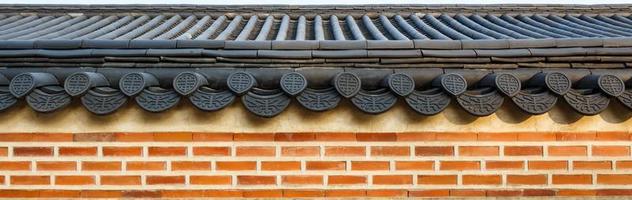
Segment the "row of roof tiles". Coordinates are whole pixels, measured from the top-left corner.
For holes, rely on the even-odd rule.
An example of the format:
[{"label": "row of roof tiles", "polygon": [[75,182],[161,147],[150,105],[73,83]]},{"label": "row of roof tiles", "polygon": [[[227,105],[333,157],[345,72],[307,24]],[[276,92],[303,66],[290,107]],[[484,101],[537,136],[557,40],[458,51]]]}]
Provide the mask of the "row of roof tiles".
[{"label": "row of roof tiles", "polygon": [[380,15],[375,17],[343,15],[317,15],[313,17],[300,16],[295,18],[285,15],[281,16],[263,15],[223,15],[219,16],[203,15],[139,15],[49,15],[40,13],[31,15],[0,15],[0,40],[67,40],[71,39],[80,40],[84,39],[107,40],[235,40],[239,41],[292,40],[425,40],[482,40],[505,39],[580,38],[632,37],[632,18],[627,15],[563,15],[551,14],[547,15],[535,14],[502,15],[488,14],[455,15],[441,14]]}]

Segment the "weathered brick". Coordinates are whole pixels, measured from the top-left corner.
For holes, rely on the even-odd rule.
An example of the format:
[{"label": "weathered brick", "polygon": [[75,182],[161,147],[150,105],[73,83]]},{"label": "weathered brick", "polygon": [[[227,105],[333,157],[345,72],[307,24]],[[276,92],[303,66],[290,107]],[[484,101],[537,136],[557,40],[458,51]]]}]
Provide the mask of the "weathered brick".
[{"label": "weathered brick", "polygon": [[329,146],[325,147],[325,156],[366,156],[366,148],[363,146],[356,147],[346,146]]},{"label": "weathered brick", "polygon": [[315,134],[313,133],[275,133],[274,138],[275,141],[313,141],[315,138]]},{"label": "weathered brick", "polygon": [[328,176],[328,184],[331,185],[339,185],[358,184],[367,184],[367,177],[365,176],[342,175],[341,175],[332,175]]},{"label": "weathered brick", "polygon": [[233,133],[192,133],[193,141],[202,141],[209,142],[214,141],[212,142],[221,141],[232,141],[233,139]]},{"label": "weathered brick", "polygon": [[239,185],[272,185],[276,184],[276,176],[251,176],[244,175],[240,176],[237,176],[237,180]]},{"label": "weathered brick", "polygon": [[199,176],[195,175],[197,176],[190,176],[190,182],[191,184],[200,185],[231,185],[232,183],[232,177],[230,176]]},{"label": "weathered brick", "polygon": [[409,156],[410,154],[410,147],[406,146],[374,146],[372,147],[371,148],[371,156]]},{"label": "weathered brick", "polygon": [[258,147],[246,146],[236,147],[236,156],[250,156],[255,157],[264,156],[268,157],[269,156],[275,156],[276,152],[275,147],[270,146],[264,147],[265,146]]},{"label": "weathered brick", "polygon": [[413,179],[411,175],[375,175],[371,178],[373,178],[373,184],[382,185],[411,185],[413,181]]},{"label": "weathered brick", "polygon": [[301,168],[301,163],[298,161],[264,161],[262,162],[261,163],[261,170],[272,171],[283,171],[300,170]]},{"label": "weathered brick", "polygon": [[356,137],[355,133],[348,133],[339,132],[335,133],[319,133],[315,135],[317,141],[356,141]]}]

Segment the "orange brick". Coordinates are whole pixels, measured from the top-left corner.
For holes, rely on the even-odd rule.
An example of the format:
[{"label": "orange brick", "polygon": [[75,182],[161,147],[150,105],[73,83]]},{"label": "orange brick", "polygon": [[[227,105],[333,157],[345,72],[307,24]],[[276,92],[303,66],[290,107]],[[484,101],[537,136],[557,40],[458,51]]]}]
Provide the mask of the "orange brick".
[{"label": "orange brick", "polygon": [[374,175],[373,178],[373,184],[384,185],[408,185],[412,184],[412,176],[410,175]]},{"label": "orange brick", "polygon": [[193,136],[193,141],[233,141],[233,134],[231,133],[193,133],[192,138]]},{"label": "orange brick", "polygon": [[586,156],[587,154],[587,147],[585,146],[549,146],[548,150],[549,156]]},{"label": "orange brick", "polygon": [[283,190],[279,190],[249,190],[243,191],[243,197],[248,198],[255,198],[253,197],[262,198],[279,198],[283,196]]},{"label": "orange brick", "polygon": [[180,184],[184,184],[185,182],[185,177],[183,176],[147,176],[146,179],[146,183],[149,185],[167,185]]},{"label": "orange brick", "polygon": [[11,176],[10,179],[10,184],[13,185],[50,185],[50,177],[48,176]]},{"label": "orange brick", "polygon": [[568,165],[567,161],[530,161],[529,160],[528,165],[529,170],[564,170],[568,169]]},{"label": "orange brick", "polygon": [[487,192],[484,190],[456,190],[452,189],[454,190],[450,190],[450,196],[467,197],[487,196]]},{"label": "orange brick", "polygon": [[502,179],[500,175],[463,175],[462,180],[464,185],[498,185],[502,184]]},{"label": "orange brick", "polygon": [[284,156],[302,156],[300,157],[307,156],[320,156],[320,147],[315,146],[313,147],[309,146],[311,147],[282,147],[281,151],[281,155]]},{"label": "orange brick", "polygon": [[372,147],[371,148],[371,156],[409,156],[410,154],[410,147],[404,146],[399,147],[395,146],[374,146]]},{"label": "orange brick", "polygon": [[6,147],[0,147],[0,156],[4,157],[7,156],[8,156],[8,148]]},{"label": "orange brick", "polygon": [[96,156],[97,154],[97,148],[95,147],[59,147],[59,155],[62,156]]},{"label": "orange brick", "polygon": [[524,169],[524,162],[522,161],[486,161],[486,168],[489,170],[520,170]]},{"label": "orange brick", "polygon": [[74,137],[73,134],[63,133],[31,133],[33,134],[32,139],[32,141],[43,142],[72,142]]},{"label": "orange brick", "polygon": [[585,132],[581,133],[567,132],[560,132],[555,134],[558,141],[592,141],[596,140],[596,133],[594,132]]},{"label": "orange brick", "polygon": [[53,154],[53,148],[51,147],[15,147],[14,146],[13,151],[14,156],[52,156]]},{"label": "orange brick", "polygon": [[406,197],[408,196],[408,192],[407,190],[389,189],[380,189],[376,190],[367,190],[367,193],[366,193],[368,197]]},{"label": "orange brick", "polygon": [[140,147],[103,147],[102,152],[104,156],[141,156],[142,154],[142,148]]},{"label": "orange brick", "polygon": [[592,184],[592,176],[590,175],[553,175],[552,179],[552,183],[555,184]]},{"label": "orange brick", "polygon": [[301,163],[298,161],[264,161],[262,162],[261,163],[261,170],[274,171],[281,171],[300,170],[301,168]]},{"label": "orange brick", "polygon": [[573,169],[576,170],[600,170],[600,169],[604,170],[609,169],[607,170],[612,169],[612,162],[610,161],[573,161]]},{"label": "orange brick", "polygon": [[141,185],[141,177],[139,176],[102,176],[101,175],[100,180],[101,185]]},{"label": "orange brick", "polygon": [[440,164],[440,170],[480,170],[480,162],[476,161],[441,161]]},{"label": "orange brick", "polygon": [[82,164],[82,170],[85,171],[120,171],[122,165],[120,161],[83,161]]},{"label": "orange brick", "polygon": [[78,168],[75,167],[77,166],[76,162],[72,161],[38,161],[36,165],[38,171],[74,171]]},{"label": "orange brick", "polygon": [[356,140],[359,141],[367,141],[382,142],[393,141],[397,141],[397,135],[394,133],[356,133]]},{"label": "orange brick", "polygon": [[524,196],[531,197],[535,197],[552,196],[556,196],[557,193],[556,190],[546,189],[524,189],[522,195]]},{"label": "orange brick", "polygon": [[149,156],[186,156],[187,152],[187,148],[185,147],[150,147],[149,146],[148,151]]},{"label": "orange brick", "polygon": [[592,146],[592,155],[595,156],[630,156],[630,150],[629,146]]},{"label": "orange brick", "polygon": [[522,195],[522,190],[510,190],[505,189],[501,190],[488,190],[486,191],[486,195],[489,197],[503,197],[518,196]]},{"label": "orange brick", "polygon": [[95,184],[95,180],[94,176],[56,176],[55,179],[55,185],[93,185]]},{"label": "orange brick", "polygon": [[276,176],[237,176],[237,180],[239,185],[272,185],[276,184]]},{"label": "orange brick", "polygon": [[154,141],[154,134],[152,133],[114,133],[112,137],[114,141],[123,142],[149,142]]},{"label": "orange brick", "polygon": [[548,133],[540,132],[519,132],[518,135],[518,140],[521,141],[556,141],[557,139],[556,133],[546,132]]},{"label": "orange brick", "polygon": [[274,141],[274,134],[270,133],[237,133],[232,136],[234,136],[233,140],[236,141]]},{"label": "orange brick", "polygon": [[321,133],[315,134],[316,140],[319,141],[356,141],[356,137],[355,133],[343,133],[337,132],[339,133]]},{"label": "orange brick", "polygon": [[542,156],[543,154],[543,150],[541,146],[505,146],[504,149],[504,155],[507,156]]},{"label": "orange brick", "polygon": [[457,183],[457,175],[419,175],[418,178],[418,184],[423,185],[456,185]]},{"label": "orange brick", "polygon": [[165,162],[155,161],[149,161],[145,162],[141,161],[131,161],[127,163],[126,169],[129,171],[150,170],[166,170],[166,164]]},{"label": "orange brick", "polygon": [[597,177],[597,184],[616,185],[627,185],[632,184],[632,175],[630,174],[598,174]]},{"label": "orange brick", "polygon": [[328,177],[328,184],[331,185],[339,185],[358,184],[367,184],[367,177],[365,176],[361,176],[341,175],[331,175],[329,176]]},{"label": "orange brick", "polygon": [[208,161],[172,161],[171,165],[171,169],[174,171],[189,170],[193,170],[210,171],[211,169],[211,163]]},{"label": "orange brick", "polygon": [[255,157],[264,156],[275,156],[276,152],[275,147],[249,147],[243,146],[241,147],[237,147],[236,150],[236,156],[257,156]]},{"label": "orange brick", "polygon": [[329,146],[325,147],[325,156],[366,156],[366,148],[364,147],[360,147],[340,146]]},{"label": "orange brick", "polygon": [[416,147],[415,148],[415,155],[418,156],[453,156],[454,154],[454,148],[450,146],[439,146],[435,147],[431,146],[418,146]]},{"label": "orange brick", "polygon": [[632,161],[617,161],[616,164],[616,166],[618,170],[623,169],[631,169],[632,167]]},{"label": "orange brick", "polygon": [[154,133],[154,141],[161,142],[175,142],[173,141],[187,142],[192,141],[192,133],[182,132],[165,132],[161,133]]},{"label": "orange brick", "polygon": [[7,171],[30,170],[31,168],[31,162],[29,161],[0,161],[0,170]]},{"label": "orange brick", "polygon": [[445,197],[449,196],[449,190],[443,189],[439,189],[437,190],[419,190],[409,191],[409,196],[412,197]]},{"label": "orange brick", "polygon": [[324,197],[325,195],[325,194],[324,190],[297,190],[294,189],[290,190],[284,190],[283,192],[283,196],[286,197],[294,198],[303,197]]},{"label": "orange brick", "polygon": [[40,198],[40,194],[39,193],[28,190],[8,190],[2,189],[4,190],[0,190],[0,197],[5,198]]},{"label": "orange brick", "polygon": [[434,168],[434,161],[397,161],[395,164],[396,171],[397,170],[433,170]]},{"label": "orange brick", "polygon": [[75,190],[40,190],[39,192],[40,198],[80,198],[81,196],[81,191]]},{"label": "orange brick", "polygon": [[507,175],[507,184],[514,185],[543,185],[547,184],[547,175]]},{"label": "orange brick", "polygon": [[438,133],[436,136],[436,140],[441,141],[476,141],[478,137],[479,136],[475,133]]},{"label": "orange brick", "polygon": [[628,132],[612,131],[610,132],[597,132],[596,135],[596,140],[601,141],[626,141],[630,140],[630,135]]},{"label": "orange brick", "polygon": [[274,137],[275,141],[311,141],[315,140],[315,136],[314,133],[275,133]]},{"label": "orange brick", "polygon": [[110,190],[83,190],[81,193],[81,198],[121,198],[124,196],[123,195],[122,191]]},{"label": "orange brick", "polygon": [[231,154],[230,148],[228,147],[193,147],[193,154],[196,156],[230,156]]},{"label": "orange brick", "polygon": [[389,170],[390,166],[389,162],[385,161],[353,161],[352,160],[351,165],[352,170]]},{"label": "orange brick", "polygon": [[344,161],[307,161],[306,164],[306,169],[309,170],[345,170],[346,164]]},{"label": "orange brick", "polygon": [[230,176],[190,176],[190,182],[191,184],[202,185],[231,185],[232,183],[232,177]]},{"label": "orange brick", "polygon": [[396,133],[397,135],[397,140],[400,141],[433,141],[436,139],[436,135],[437,133],[430,132],[426,132],[414,133],[405,132],[403,133]]},{"label": "orange brick", "polygon": [[495,146],[462,146],[460,147],[459,148],[459,156],[498,156],[499,154],[499,147]]},{"label": "orange brick", "polygon": [[366,196],[366,192],[365,190],[357,189],[351,189],[353,190],[345,189],[336,189],[334,190],[329,190],[325,191],[325,196],[328,197],[362,197]]},{"label": "orange brick", "polygon": [[514,132],[505,132],[501,133],[478,133],[477,138],[478,141],[517,141],[518,139],[518,134]]},{"label": "orange brick", "polygon": [[282,176],[282,184],[297,185],[322,185],[323,183],[323,178],[322,176],[310,175],[289,175],[287,176]]},{"label": "orange brick", "polygon": [[216,166],[217,170],[225,170],[229,171],[240,170],[256,170],[256,162],[252,161],[217,161]]}]

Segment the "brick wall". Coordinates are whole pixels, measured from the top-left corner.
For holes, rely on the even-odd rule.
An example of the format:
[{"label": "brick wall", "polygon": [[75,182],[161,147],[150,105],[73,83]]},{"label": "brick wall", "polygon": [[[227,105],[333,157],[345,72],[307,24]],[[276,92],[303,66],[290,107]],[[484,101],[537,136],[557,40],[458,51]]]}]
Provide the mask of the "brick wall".
[{"label": "brick wall", "polygon": [[0,197],[244,197],[319,197],[364,196],[440,197],[445,196],[513,196],[632,195],[632,174],[631,135],[627,132],[537,132],[477,133],[426,132],[384,133],[207,133],[173,132],[169,133],[8,133],[0,135]]}]

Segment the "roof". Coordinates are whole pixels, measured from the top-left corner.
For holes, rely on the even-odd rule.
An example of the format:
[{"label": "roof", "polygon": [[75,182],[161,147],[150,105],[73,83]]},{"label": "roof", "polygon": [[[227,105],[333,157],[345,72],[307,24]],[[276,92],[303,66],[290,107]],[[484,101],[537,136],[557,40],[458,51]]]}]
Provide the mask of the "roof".
[{"label": "roof", "polygon": [[332,109],[346,98],[362,112],[373,114],[385,112],[399,101],[404,102],[413,110],[424,115],[437,114],[453,102],[471,114],[481,116],[493,114],[503,103],[512,102],[525,113],[540,114],[547,112],[558,102],[566,102],[580,114],[595,115],[607,108],[610,101],[619,101],[632,109],[632,91],[625,90],[632,73],[628,68],[632,62],[632,20],[630,5],[385,5],[298,6],[276,5],[271,6],[125,5],[0,5],[0,79],[0,109],[8,109],[22,99],[37,112],[51,112],[63,108],[75,99],[95,114],[110,114],[129,101],[134,101],[142,108],[151,112],[164,112],[185,98],[202,111],[216,111],[239,99],[247,109],[258,116],[271,117],[279,114],[294,101],[311,111],[324,111]]}]

